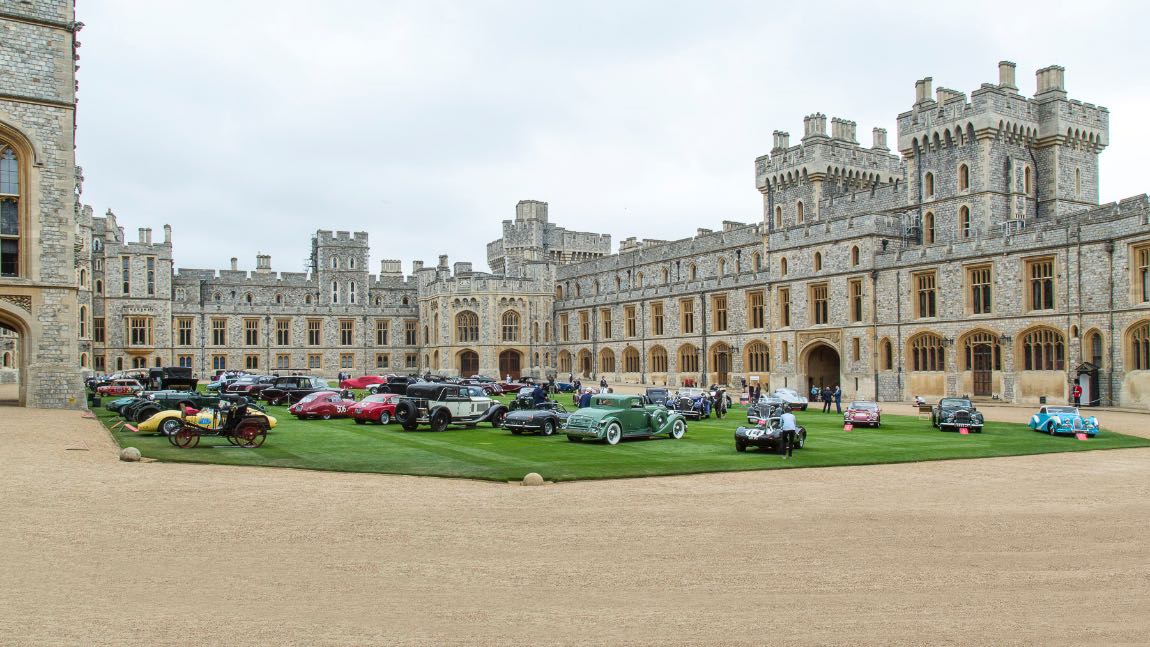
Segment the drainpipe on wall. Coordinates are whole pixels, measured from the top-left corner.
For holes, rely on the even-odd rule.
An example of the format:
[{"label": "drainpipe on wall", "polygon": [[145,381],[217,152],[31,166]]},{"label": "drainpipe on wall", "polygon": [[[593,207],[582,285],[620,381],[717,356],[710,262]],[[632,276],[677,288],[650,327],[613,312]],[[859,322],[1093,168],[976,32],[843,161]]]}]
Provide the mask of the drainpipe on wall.
[{"label": "drainpipe on wall", "polygon": [[1108,274],[1110,279],[1109,283],[1108,300],[1109,333],[1108,354],[1108,370],[1106,382],[1107,400],[1110,406],[1114,406],[1116,401],[1113,396],[1114,358],[1115,335],[1114,316],[1114,286],[1116,282],[1113,277],[1115,244],[1112,240],[1108,240],[1105,245],[1105,249],[1108,255]]}]

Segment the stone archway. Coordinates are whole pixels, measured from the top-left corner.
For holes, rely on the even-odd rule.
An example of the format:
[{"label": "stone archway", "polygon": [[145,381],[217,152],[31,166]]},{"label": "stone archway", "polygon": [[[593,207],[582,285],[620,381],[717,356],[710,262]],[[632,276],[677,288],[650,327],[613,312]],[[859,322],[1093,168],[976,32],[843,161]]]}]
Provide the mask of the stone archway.
[{"label": "stone archway", "polygon": [[578,357],[578,370],[582,378],[587,379],[592,375],[593,368],[592,355],[588,350],[584,349],[579,352]]},{"label": "stone archway", "polygon": [[464,350],[459,353],[458,358],[458,368],[460,377],[470,377],[479,373],[479,354],[472,350]]},{"label": "stone archway", "polygon": [[510,376],[512,380],[517,380],[521,377],[522,355],[521,351],[509,349],[504,351],[499,354],[499,372],[502,377]]},{"label": "stone archway", "polygon": [[807,392],[813,387],[833,387],[837,385],[841,386],[841,370],[840,357],[836,349],[826,344],[819,343],[806,350],[806,358],[805,363],[807,379]]},{"label": "stone archway", "polygon": [[0,336],[0,355],[4,360],[0,368],[0,405],[17,406],[27,406],[28,365],[30,344],[27,323],[16,315],[0,309],[0,328],[3,332]]}]

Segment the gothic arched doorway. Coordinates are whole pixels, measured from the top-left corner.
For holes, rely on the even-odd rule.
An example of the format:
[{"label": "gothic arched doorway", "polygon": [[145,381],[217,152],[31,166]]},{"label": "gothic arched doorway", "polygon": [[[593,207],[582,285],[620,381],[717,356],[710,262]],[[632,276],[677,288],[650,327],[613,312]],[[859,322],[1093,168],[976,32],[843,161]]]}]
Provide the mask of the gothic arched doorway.
[{"label": "gothic arched doorway", "polygon": [[516,350],[505,350],[499,354],[499,373],[503,376],[510,376],[512,380],[518,380],[521,376],[522,353]]},{"label": "gothic arched doorway", "polygon": [[716,377],[715,384],[729,384],[729,374],[731,370],[731,348],[724,343],[719,343],[712,347],[712,353],[711,357]]},{"label": "gothic arched doorway", "polygon": [[477,353],[471,350],[464,350],[459,353],[458,358],[459,373],[461,377],[468,377],[479,374],[479,357]]},{"label": "gothic arched doorway", "polygon": [[14,317],[10,319],[0,312],[0,405],[13,405],[24,406],[27,401],[28,354],[27,349],[28,336],[25,334],[23,322]]},{"label": "gothic arched doorway", "polygon": [[840,384],[840,360],[838,352],[833,348],[825,344],[819,344],[807,351],[806,370],[808,382],[807,387],[808,391],[813,387],[833,387]]},{"label": "gothic arched doorway", "polygon": [[580,351],[578,356],[579,364],[579,370],[583,378],[590,378],[592,371],[592,357],[590,352],[586,350]]}]

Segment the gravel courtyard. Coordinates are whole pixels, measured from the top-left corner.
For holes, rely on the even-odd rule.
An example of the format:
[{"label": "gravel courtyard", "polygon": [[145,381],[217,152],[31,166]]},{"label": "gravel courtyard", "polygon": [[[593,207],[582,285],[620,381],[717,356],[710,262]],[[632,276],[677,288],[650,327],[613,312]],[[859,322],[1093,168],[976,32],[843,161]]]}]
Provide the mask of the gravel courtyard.
[{"label": "gravel courtyard", "polygon": [[[1150,634],[1150,450],[1136,449],[901,465],[755,472],[572,483],[535,488],[458,480],[158,463],[120,463],[104,430],[78,413],[2,408],[0,417],[0,643],[16,645],[207,645],[894,644],[1147,644]],[[1147,434],[1146,415],[1107,416],[1126,430]]]}]

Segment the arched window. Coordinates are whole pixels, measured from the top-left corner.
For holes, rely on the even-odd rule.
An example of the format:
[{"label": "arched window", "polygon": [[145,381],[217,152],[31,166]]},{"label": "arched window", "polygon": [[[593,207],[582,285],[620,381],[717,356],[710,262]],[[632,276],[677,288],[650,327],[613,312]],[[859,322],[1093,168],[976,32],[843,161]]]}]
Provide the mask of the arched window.
[{"label": "arched window", "polygon": [[929,172],[924,175],[924,187],[923,192],[925,198],[933,198],[934,194],[934,178],[933,173]]},{"label": "arched window", "polygon": [[788,273],[788,263],[786,257],[781,257],[780,262],[780,275],[785,277]]},{"label": "arched window", "polygon": [[1031,168],[1027,165],[1024,170],[1024,191],[1026,195],[1031,195],[1032,191],[1031,172]]},{"label": "arched window", "polygon": [[663,285],[667,285],[669,282],[669,271],[666,267],[661,270],[661,281]]},{"label": "arched window", "polygon": [[22,243],[19,167],[19,160],[14,150],[5,146],[0,140],[0,276],[13,277],[20,275],[20,258]]},{"label": "arched window", "polygon": [[600,354],[600,373],[613,373],[616,371],[615,362],[615,353],[609,348],[604,348]]},{"label": "arched window", "polygon": [[971,219],[969,207],[965,205],[959,208],[959,220],[958,224],[959,234],[962,239],[968,239],[971,235]]},{"label": "arched window", "polygon": [[726,262],[725,258],[720,258],[718,262],[718,276],[721,278],[725,276],[726,272]]},{"label": "arched window", "polygon": [[644,283],[644,273],[639,271],[636,275],[635,283],[634,287],[638,288],[642,288]]},{"label": "arched window", "polygon": [[858,266],[860,262],[860,250],[858,246],[852,246],[851,253],[851,266]]},{"label": "arched window", "polygon": [[880,364],[881,370],[888,371],[893,370],[893,350],[891,341],[887,338],[885,338],[880,341]]},{"label": "arched window", "polygon": [[[963,343],[963,365],[960,370],[976,371],[976,353],[985,352],[989,349],[989,368],[996,371],[1001,370],[1001,348],[997,336],[986,332],[976,332],[967,336]],[[980,349],[981,345],[989,348]]]},{"label": "arched window", "polygon": [[88,367],[88,353],[82,353],[80,357],[80,365],[85,368]]},{"label": "arched window", "polygon": [[349,270],[350,269],[355,269],[356,265],[356,261],[354,256],[349,256],[347,262]]},{"label": "arched window", "polygon": [[283,295],[278,293],[275,296],[275,303],[280,306],[283,302]]},{"label": "arched window", "polygon": [[338,269],[338,257],[333,256],[331,259],[331,265],[332,269]]},{"label": "arched window", "polygon": [[332,281],[331,286],[331,301],[334,305],[339,303],[339,294],[338,285],[336,281]]},{"label": "arched window", "polygon": [[697,373],[699,370],[699,352],[697,348],[689,344],[685,344],[679,348],[678,355],[678,373]]},{"label": "arched window", "polygon": [[213,295],[213,300],[216,302],[220,302],[222,298],[220,293],[216,291]]},{"label": "arched window", "polygon": [[103,284],[102,280],[95,280],[95,290],[96,294],[103,295]]},{"label": "arched window", "polygon": [[960,164],[958,171],[958,189],[964,191],[969,189],[969,167],[965,164]]},{"label": "arched window", "polygon": [[1076,167],[1075,172],[1075,193],[1076,197],[1081,197],[1081,169]]},{"label": "arched window", "polygon": [[800,224],[804,223],[805,219],[805,210],[804,205],[802,201],[798,201],[796,205],[796,222]]},{"label": "arched window", "polygon": [[572,358],[569,351],[564,350],[559,353],[558,358],[558,370],[562,373],[572,373]]},{"label": "arched window", "polygon": [[87,283],[87,273],[86,269],[81,269],[79,276],[79,283],[80,287],[84,287]]},{"label": "arched window", "polygon": [[532,342],[537,343],[539,342],[539,326],[538,322],[532,322],[531,327],[532,325]]},{"label": "arched window", "polygon": [[1043,328],[1035,330],[1022,337],[1023,370],[1051,370],[1060,371],[1064,370],[1064,344],[1063,335],[1056,330]]},{"label": "arched window", "polygon": [[519,341],[520,335],[520,316],[515,310],[508,310],[503,314],[501,319],[502,327],[502,340],[512,342]]},{"label": "arched window", "polygon": [[615,280],[615,291],[620,293],[622,284],[620,276],[616,275]]},{"label": "arched window", "polygon": [[312,296],[311,294],[307,294],[306,296],[305,294],[305,304],[307,305],[311,305],[312,303]]},{"label": "arched window", "polygon": [[5,352],[3,355],[3,364],[2,362],[3,367],[9,368],[12,367],[12,354],[9,352]]},{"label": "arched window", "polygon": [[822,270],[822,256],[821,252],[815,252],[814,254],[813,263],[814,271],[818,272]]},{"label": "arched window", "polygon": [[87,307],[83,305],[80,306],[79,325],[79,334],[80,338],[86,338],[88,335],[88,327],[87,320],[88,314]]},{"label": "arched window", "polygon": [[629,373],[640,373],[640,356],[638,351],[632,347],[627,347],[623,352],[623,371]]},{"label": "arched window", "polygon": [[668,358],[666,350],[660,346],[656,346],[651,349],[649,367],[650,371],[656,373],[666,373],[668,369]]},{"label": "arched window", "polygon": [[561,285],[557,285],[555,289],[555,298],[560,301],[563,297],[563,288]]},{"label": "arched window", "polygon": [[600,292],[600,283],[598,279],[595,279],[594,284],[594,294],[599,296]]},{"label": "arched window", "polygon": [[355,281],[350,281],[348,285],[349,303],[352,304],[356,304],[357,300],[357,286]]},{"label": "arched window", "polygon": [[581,294],[581,285],[578,283],[576,283],[575,290],[575,296],[580,298]]},{"label": "arched window", "polygon": [[1088,333],[1084,341],[1084,353],[1091,363],[1100,368],[1103,366],[1103,344],[1102,335],[1096,331]]},{"label": "arched window", "polygon": [[693,262],[689,267],[689,277],[691,281],[697,280],[697,267]]},{"label": "arched window", "polygon": [[1150,322],[1144,322],[1133,327],[1129,335],[1129,346],[1130,370],[1150,370]]},{"label": "arched window", "polygon": [[753,373],[765,373],[770,371],[769,354],[769,350],[766,344],[758,341],[755,341],[748,345],[746,350],[747,358],[747,371]]},{"label": "arched window", "polygon": [[407,306],[411,303],[408,296],[404,296],[403,298],[402,296],[401,302],[403,306]]},{"label": "arched window", "polygon": [[757,272],[761,271],[762,267],[762,260],[761,255],[757,252],[755,252],[752,257],[752,263],[753,271]]},{"label": "arched window", "polygon": [[250,293],[246,293],[244,298],[246,303],[246,304],[250,305],[253,303],[254,299],[253,295]]},{"label": "arched window", "polygon": [[551,322],[547,320],[544,324],[544,342],[551,342]]},{"label": "arched window", "polygon": [[935,218],[933,212],[927,212],[924,217],[923,226],[923,244],[933,244],[935,240]]},{"label": "arched window", "polygon": [[775,228],[782,228],[783,224],[783,212],[781,206],[776,206],[774,216]]},{"label": "arched window", "polygon": [[909,348],[910,354],[908,370],[919,372],[938,372],[946,370],[945,359],[945,349],[943,339],[937,335],[930,333],[925,333],[917,336],[910,341]]}]

